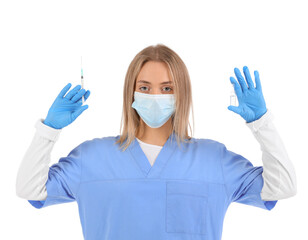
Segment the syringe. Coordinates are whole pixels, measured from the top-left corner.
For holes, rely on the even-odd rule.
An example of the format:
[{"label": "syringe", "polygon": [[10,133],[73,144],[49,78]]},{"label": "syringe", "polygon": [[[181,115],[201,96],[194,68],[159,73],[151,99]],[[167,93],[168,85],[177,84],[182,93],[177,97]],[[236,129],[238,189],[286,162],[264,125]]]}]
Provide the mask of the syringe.
[{"label": "syringe", "polygon": [[[81,57],[81,86],[83,90],[84,88],[84,82],[83,75],[82,60],[82,55]],[[84,94],[82,97],[82,103],[84,103]]]}]

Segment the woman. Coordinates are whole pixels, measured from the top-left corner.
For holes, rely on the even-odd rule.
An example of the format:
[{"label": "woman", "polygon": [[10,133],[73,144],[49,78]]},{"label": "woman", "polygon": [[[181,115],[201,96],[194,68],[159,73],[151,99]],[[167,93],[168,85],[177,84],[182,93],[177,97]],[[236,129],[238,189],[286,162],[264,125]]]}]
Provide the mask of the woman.
[{"label": "woman", "polygon": [[120,135],[92,139],[82,143],[72,150],[67,157],[60,158],[59,162],[49,167],[50,153],[62,128],[73,122],[88,106],[82,106],[81,97],[89,98],[90,92],[77,86],[66,94],[71,85],[65,86],[51,107],[46,118],[38,120],[36,124],[37,131],[20,167],[16,187],[18,196],[27,199],[31,205],[37,208],[68,202],[77,201],[84,238],[88,240],[101,239],[135,239],[199,239],[216,240],[221,239],[224,216],[230,203],[235,202],[270,210],[274,207],[278,200],[296,195],[296,182],[295,173],[282,142],[271,120],[271,116],[265,105],[258,73],[255,71],[256,89],[251,79],[248,68],[244,66],[244,73],[248,86],[237,67],[235,71],[238,81],[231,77],[240,105],[227,107],[245,119],[247,125],[261,145],[263,166],[254,167],[250,161],[240,155],[228,150],[222,143],[209,139],[197,139],[188,135],[189,111],[192,107],[192,99],[190,79],[185,65],[179,56],[167,46],[160,44],[144,49],[136,55],[130,65],[125,79],[123,99],[123,115]]}]

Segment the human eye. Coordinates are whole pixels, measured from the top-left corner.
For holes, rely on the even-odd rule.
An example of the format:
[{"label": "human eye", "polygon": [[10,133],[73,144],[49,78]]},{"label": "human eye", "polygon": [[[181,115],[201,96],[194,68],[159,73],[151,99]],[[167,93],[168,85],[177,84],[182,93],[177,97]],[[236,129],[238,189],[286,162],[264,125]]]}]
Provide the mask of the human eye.
[{"label": "human eye", "polygon": [[166,87],[163,89],[167,89],[165,88],[170,89],[166,91],[168,92],[172,91],[172,88],[170,87]]},{"label": "human eye", "polygon": [[[145,86],[143,86],[138,89],[141,90],[143,88],[148,88]],[[145,91],[147,91],[146,89]]]}]

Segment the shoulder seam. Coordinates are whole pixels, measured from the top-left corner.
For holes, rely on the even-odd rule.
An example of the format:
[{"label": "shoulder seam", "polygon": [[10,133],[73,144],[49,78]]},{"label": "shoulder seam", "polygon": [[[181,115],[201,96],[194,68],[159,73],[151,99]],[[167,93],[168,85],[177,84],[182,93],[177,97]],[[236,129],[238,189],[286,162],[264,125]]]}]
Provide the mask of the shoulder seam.
[{"label": "shoulder seam", "polygon": [[80,173],[79,182],[76,192],[76,196],[75,198],[77,199],[81,183],[82,179],[82,173],[83,163],[82,165],[83,161],[83,143],[81,143],[80,148],[81,155],[80,168]]},{"label": "shoulder seam", "polygon": [[227,185],[225,180],[224,169],[223,171],[222,157],[224,148],[226,148],[226,147],[225,145],[221,143],[222,147],[222,148],[219,160],[220,162],[220,163],[222,174],[224,184],[225,192],[228,198],[229,198],[230,194],[228,190]]}]

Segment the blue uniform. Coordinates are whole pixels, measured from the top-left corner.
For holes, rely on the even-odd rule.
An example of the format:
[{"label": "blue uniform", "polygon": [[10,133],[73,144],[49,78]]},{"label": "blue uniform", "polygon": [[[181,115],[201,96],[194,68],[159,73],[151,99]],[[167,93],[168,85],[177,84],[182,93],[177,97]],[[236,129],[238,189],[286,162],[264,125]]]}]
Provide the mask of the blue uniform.
[{"label": "blue uniform", "polygon": [[67,157],[61,157],[58,163],[53,164],[50,168],[46,184],[47,194],[47,199],[43,201],[28,200],[30,204],[37,208],[45,207],[56,204],[77,201],[83,234],[86,240],[182,240],[186,239],[201,240],[220,240],[222,233],[224,216],[230,203],[235,202],[270,210],[274,207],[277,201],[263,201],[259,195],[263,186],[262,166],[254,167],[251,162],[242,156],[228,150],[222,143],[209,139],[192,138],[191,143],[183,143],[179,149],[174,133],[171,134],[158,155],[152,167],[149,162],[136,139],[131,144],[123,153],[115,143],[119,136],[103,137],[85,141],[72,150]]}]

